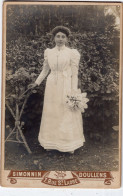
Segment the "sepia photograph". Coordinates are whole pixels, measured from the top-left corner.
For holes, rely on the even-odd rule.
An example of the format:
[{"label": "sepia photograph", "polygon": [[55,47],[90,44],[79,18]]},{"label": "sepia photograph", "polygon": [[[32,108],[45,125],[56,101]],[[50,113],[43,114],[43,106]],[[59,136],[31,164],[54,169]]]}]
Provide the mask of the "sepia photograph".
[{"label": "sepia photograph", "polygon": [[[96,172],[97,173],[86,173],[87,176],[98,177],[97,172],[112,172],[120,172],[120,137],[121,133],[120,122],[120,107],[121,91],[120,87],[121,73],[121,4],[105,4],[59,3],[18,3],[14,3],[6,3],[4,11],[4,18],[5,24],[4,33],[5,39],[4,44],[3,87],[5,92],[3,104],[5,102],[4,120],[2,133],[3,143],[3,169],[7,171],[15,171],[14,176],[20,176],[16,171],[54,171],[57,178],[66,176],[66,171]],[[53,172],[50,172],[51,177]]]}]

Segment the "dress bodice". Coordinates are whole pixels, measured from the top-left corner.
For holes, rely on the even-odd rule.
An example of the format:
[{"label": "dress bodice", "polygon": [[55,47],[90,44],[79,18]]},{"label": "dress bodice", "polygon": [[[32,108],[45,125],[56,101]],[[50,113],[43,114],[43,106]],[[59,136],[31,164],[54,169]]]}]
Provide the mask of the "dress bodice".
[{"label": "dress bodice", "polygon": [[52,49],[46,49],[46,54],[49,66],[52,72],[53,71],[63,71],[67,69],[70,65],[70,54],[71,56],[70,51],[72,50],[66,47],[60,50],[60,51],[56,48],[58,47],[56,47]]},{"label": "dress bodice", "polygon": [[47,75],[50,69],[52,73],[53,72],[62,72],[64,77],[68,78],[71,77],[72,81],[71,80],[72,88],[76,89],[77,88],[78,80],[78,68],[80,57],[80,56],[79,52],[75,49],[71,49],[65,46],[64,46],[59,50],[57,46],[51,49],[47,48],[44,53],[44,60],[43,69],[42,71],[38,77],[35,82],[36,83],[39,85]]}]

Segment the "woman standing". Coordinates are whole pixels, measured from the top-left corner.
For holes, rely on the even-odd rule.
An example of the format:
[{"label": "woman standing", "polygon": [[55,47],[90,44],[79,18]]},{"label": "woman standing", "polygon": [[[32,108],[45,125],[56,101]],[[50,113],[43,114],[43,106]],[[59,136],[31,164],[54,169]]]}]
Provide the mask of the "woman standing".
[{"label": "woman standing", "polygon": [[33,89],[36,85],[40,85],[49,72],[51,69],[51,71],[47,79],[45,91],[43,110],[39,134],[38,139],[41,146],[48,150],[55,149],[63,152],[67,152],[74,153],[74,150],[78,149],[79,147],[83,146],[84,141],[85,141],[83,133],[83,124],[82,120],[81,111],[77,110],[73,111],[68,108],[65,103],[66,97],[69,93],[77,91],[78,83],[78,71],[80,56],[79,52],[75,49],[71,49],[65,46],[71,30],[63,26],[56,26],[52,32],[56,46],[51,49],[47,48],[44,52],[44,62],[42,71],[32,86]]}]

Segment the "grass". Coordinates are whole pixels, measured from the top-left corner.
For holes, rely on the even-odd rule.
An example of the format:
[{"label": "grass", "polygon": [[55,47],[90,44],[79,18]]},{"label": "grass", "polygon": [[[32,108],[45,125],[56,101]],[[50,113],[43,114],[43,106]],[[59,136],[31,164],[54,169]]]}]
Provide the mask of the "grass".
[{"label": "grass", "polygon": [[39,144],[37,139],[38,133],[34,130],[30,130],[30,133],[26,133],[25,135],[28,143],[32,151],[32,154],[28,154],[28,153],[23,145],[21,144],[7,142],[6,144],[5,151],[5,169],[8,170],[12,170],[10,169],[17,170],[60,170],[69,171],[67,170],[76,171],[117,171],[118,169],[119,160],[118,153],[119,152],[118,147],[118,134],[116,138],[111,137],[104,140],[105,142],[98,140],[94,138],[90,138],[86,135],[86,141],[84,146],[76,150],[74,154],[65,153],[54,150],[52,151],[47,151],[42,148]]}]

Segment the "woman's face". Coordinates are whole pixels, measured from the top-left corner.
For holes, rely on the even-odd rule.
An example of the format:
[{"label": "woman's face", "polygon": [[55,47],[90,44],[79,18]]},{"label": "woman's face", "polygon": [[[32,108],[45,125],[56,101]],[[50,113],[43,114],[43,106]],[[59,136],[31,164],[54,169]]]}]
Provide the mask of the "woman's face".
[{"label": "woman's face", "polygon": [[58,32],[55,36],[55,38],[54,39],[57,46],[61,46],[65,45],[67,41],[67,37],[66,34],[62,33],[63,32]]}]

